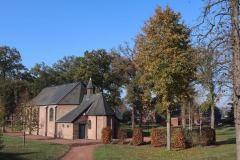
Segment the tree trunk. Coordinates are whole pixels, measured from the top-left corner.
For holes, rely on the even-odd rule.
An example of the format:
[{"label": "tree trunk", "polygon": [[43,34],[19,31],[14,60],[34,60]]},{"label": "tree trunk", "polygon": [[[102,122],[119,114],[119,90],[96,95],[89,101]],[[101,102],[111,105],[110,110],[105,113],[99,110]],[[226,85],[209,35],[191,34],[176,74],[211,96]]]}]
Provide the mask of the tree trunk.
[{"label": "tree trunk", "polygon": [[214,113],[214,107],[212,105],[211,110],[211,128],[214,129],[215,118]]},{"label": "tree trunk", "polygon": [[230,0],[230,7],[229,7],[231,15],[232,29],[232,35],[233,55],[233,64],[234,62],[233,71],[233,80],[234,106],[234,113],[235,123],[236,135],[237,159],[240,160],[240,80],[239,82],[240,76],[240,54],[239,50],[240,48],[239,29],[239,21],[238,17],[239,11],[239,5],[237,0]]},{"label": "tree trunk", "polygon": [[186,116],[185,118],[186,114],[186,107],[185,103],[184,103],[181,110],[181,114],[182,124],[182,128],[185,129],[186,127]]},{"label": "tree trunk", "polygon": [[170,125],[171,121],[171,115],[169,109],[167,109],[167,143],[166,150],[169,151],[171,150],[171,123]]},{"label": "tree trunk", "polygon": [[[214,96],[215,96],[214,89],[214,85],[211,81],[208,85],[209,85],[210,98],[211,106],[210,105],[211,109],[211,120],[210,125],[211,123],[211,128],[214,129],[215,121],[215,115],[214,111],[215,107]],[[211,79],[213,79],[212,77]]]},{"label": "tree trunk", "polygon": [[5,133],[5,119],[3,117],[2,122],[2,126],[1,127],[2,133]]},{"label": "tree trunk", "polygon": [[211,96],[210,94],[211,98],[211,128],[214,129],[215,119],[215,115],[214,110],[215,112],[214,108],[215,110],[214,96],[214,85],[212,84],[210,84],[210,92]]},{"label": "tree trunk", "polygon": [[140,129],[142,126],[142,110],[140,110],[140,114],[139,127]]},{"label": "tree trunk", "polygon": [[135,126],[135,106],[133,106],[132,113],[132,130],[134,130]]},{"label": "tree trunk", "polygon": [[11,119],[11,130],[13,133],[13,114],[12,112]]}]

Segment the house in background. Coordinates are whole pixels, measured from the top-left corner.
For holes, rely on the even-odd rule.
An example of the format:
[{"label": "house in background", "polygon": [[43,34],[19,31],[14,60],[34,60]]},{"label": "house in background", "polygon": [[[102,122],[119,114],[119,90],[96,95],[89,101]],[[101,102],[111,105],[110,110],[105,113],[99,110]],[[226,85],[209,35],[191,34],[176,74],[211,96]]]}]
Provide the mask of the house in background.
[{"label": "house in background", "polygon": [[111,107],[110,107],[102,93],[94,93],[94,89],[91,78],[87,86],[82,82],[77,82],[68,84],[45,88],[32,100],[36,105],[38,109],[39,121],[39,125],[33,134],[37,135],[48,136],[57,138],[74,139],[101,139],[101,132],[102,128],[106,127],[110,127],[113,131],[113,136],[116,132],[116,130],[119,126],[119,122],[115,115],[115,113]]}]

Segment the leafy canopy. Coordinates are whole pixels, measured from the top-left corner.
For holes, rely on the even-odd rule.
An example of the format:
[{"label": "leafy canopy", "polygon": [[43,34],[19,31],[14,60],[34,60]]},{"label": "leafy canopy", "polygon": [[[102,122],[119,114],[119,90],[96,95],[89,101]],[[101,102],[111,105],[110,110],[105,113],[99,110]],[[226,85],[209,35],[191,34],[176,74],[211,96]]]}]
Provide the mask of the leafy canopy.
[{"label": "leafy canopy", "polygon": [[162,109],[166,109],[168,107],[177,104],[176,100],[184,93],[189,85],[189,80],[194,77],[195,70],[192,64],[190,63],[192,58],[191,55],[191,47],[189,43],[190,30],[182,23],[179,23],[181,17],[181,13],[175,13],[168,5],[164,10],[160,7],[158,5],[155,11],[156,14],[147,21],[145,21],[145,25],[142,29],[142,33],[137,35],[135,40],[137,53],[135,60],[136,65],[138,69],[141,73],[141,83],[147,91],[149,98],[149,93],[152,92],[155,94]]}]

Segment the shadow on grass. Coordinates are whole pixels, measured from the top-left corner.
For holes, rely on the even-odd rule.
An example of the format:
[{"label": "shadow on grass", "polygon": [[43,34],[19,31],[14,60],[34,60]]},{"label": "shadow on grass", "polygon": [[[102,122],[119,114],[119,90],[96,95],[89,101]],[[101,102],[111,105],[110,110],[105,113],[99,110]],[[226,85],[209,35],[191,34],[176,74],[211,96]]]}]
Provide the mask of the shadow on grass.
[{"label": "shadow on grass", "polygon": [[236,139],[234,138],[229,138],[231,139],[221,140],[218,141],[214,144],[218,145],[231,144],[236,144]]},{"label": "shadow on grass", "polygon": [[[150,137],[150,133],[152,129],[157,128],[160,126],[158,125],[148,125],[150,126],[146,125],[142,125],[141,128],[143,129],[143,133],[144,137]],[[128,138],[132,138],[133,130],[132,132],[131,128],[129,128],[123,127],[126,128],[127,132],[127,136]],[[138,128],[138,126],[137,124],[135,128]]]},{"label": "shadow on grass", "polygon": [[33,154],[40,153],[38,152],[34,152],[20,153],[9,153],[0,151],[0,159],[3,160],[24,160],[26,159],[18,156]]}]

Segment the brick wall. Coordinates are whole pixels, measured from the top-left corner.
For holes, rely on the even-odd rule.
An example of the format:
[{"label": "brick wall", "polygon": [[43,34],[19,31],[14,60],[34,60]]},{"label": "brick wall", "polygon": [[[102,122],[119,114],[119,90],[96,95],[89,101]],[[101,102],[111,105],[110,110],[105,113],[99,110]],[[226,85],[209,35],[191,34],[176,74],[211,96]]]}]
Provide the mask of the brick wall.
[{"label": "brick wall", "polygon": [[94,116],[88,116],[88,120],[92,121],[91,122],[91,128],[90,130],[87,126],[88,130],[87,128],[88,135],[88,139],[96,139],[96,117]]},{"label": "brick wall", "polygon": [[114,131],[114,118],[111,116],[88,116],[88,120],[91,120],[91,128],[90,130],[87,126],[88,138],[89,139],[96,139],[96,136],[98,140],[100,140],[102,135],[101,130],[102,132],[102,128],[107,127],[111,127],[109,128],[113,129],[113,133]]},{"label": "brick wall", "polygon": [[74,139],[73,134],[73,123],[57,123],[57,131],[56,136],[59,138],[70,139]]},{"label": "brick wall", "polygon": [[59,105],[57,106],[56,119],[58,119],[64,115],[72,110],[78,106],[79,105]]},{"label": "brick wall", "polygon": [[39,130],[38,134],[44,136],[46,136],[46,129],[47,125],[46,121],[47,122],[46,118],[47,114],[46,116],[47,112],[46,114],[47,110],[47,106],[40,106],[39,109]]},{"label": "brick wall", "polygon": [[[79,139],[79,124],[74,123],[73,126],[73,139]],[[86,130],[86,129],[85,128],[85,130]]]}]

